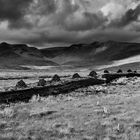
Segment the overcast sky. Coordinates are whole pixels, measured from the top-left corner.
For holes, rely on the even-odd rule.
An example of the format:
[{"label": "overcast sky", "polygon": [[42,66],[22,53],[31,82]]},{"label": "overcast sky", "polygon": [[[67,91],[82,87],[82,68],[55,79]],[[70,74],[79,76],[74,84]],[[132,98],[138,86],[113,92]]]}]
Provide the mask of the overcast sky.
[{"label": "overcast sky", "polygon": [[74,43],[87,43],[92,42],[96,40],[107,41],[105,40],[127,41],[136,42],[140,42],[140,0],[0,0],[0,41],[6,41],[12,43],[24,43],[39,47],[59,46],[64,45],[68,45]]}]

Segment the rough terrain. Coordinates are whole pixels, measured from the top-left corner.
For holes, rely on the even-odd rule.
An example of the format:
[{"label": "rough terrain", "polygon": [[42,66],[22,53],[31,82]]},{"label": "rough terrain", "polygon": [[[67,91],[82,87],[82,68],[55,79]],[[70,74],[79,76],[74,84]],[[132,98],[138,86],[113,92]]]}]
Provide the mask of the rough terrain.
[{"label": "rough terrain", "polygon": [[6,105],[0,105],[0,139],[3,140],[61,140],[124,140],[140,140],[140,101],[139,103],[140,97],[140,78],[122,78],[115,82],[110,85],[92,86],[85,88],[79,89],[73,92],[68,95],[50,96],[47,98],[41,98],[34,95],[32,99],[29,103],[22,103]]}]

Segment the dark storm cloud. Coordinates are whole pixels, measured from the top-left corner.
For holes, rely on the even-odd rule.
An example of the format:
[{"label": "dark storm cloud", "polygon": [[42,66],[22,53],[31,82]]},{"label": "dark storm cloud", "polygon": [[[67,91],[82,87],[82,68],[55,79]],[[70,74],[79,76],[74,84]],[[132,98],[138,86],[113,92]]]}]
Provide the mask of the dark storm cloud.
[{"label": "dark storm cloud", "polygon": [[75,17],[74,16],[67,21],[65,22],[64,27],[67,29],[65,30],[72,31],[84,31],[100,27],[101,26],[107,21],[107,18],[103,16],[104,15],[100,12],[96,13],[84,12],[83,14],[82,12],[81,18]]},{"label": "dark storm cloud", "polygon": [[11,34],[12,38],[20,42],[34,45],[38,47],[41,46],[45,46],[47,47],[46,43],[53,44],[67,44],[69,45],[75,43],[90,43],[97,40],[102,41],[112,40],[117,41],[127,41],[132,42],[135,40],[139,40],[140,38],[140,33],[138,32],[133,31],[129,31],[117,30],[119,29],[113,30],[114,29],[110,30],[95,30],[87,31],[86,33],[74,32],[69,32],[69,33],[65,31],[66,32],[60,32],[60,31],[52,33],[51,31],[49,32],[47,32],[47,31],[43,33],[43,32],[38,31],[27,33],[29,32],[25,32],[23,33],[27,35],[25,36],[20,35],[13,36],[12,32]]},{"label": "dark storm cloud", "polygon": [[41,11],[41,14],[47,14],[54,13],[56,11],[57,7],[55,0],[41,0],[41,2],[38,2],[42,5],[41,8],[43,8],[39,11]]},{"label": "dark storm cloud", "polygon": [[71,0],[60,0],[62,1],[61,5],[62,3],[62,7],[61,7],[63,12],[64,11],[67,13],[72,13],[78,10],[79,9],[79,5],[78,4],[74,4],[74,6],[71,2]]},{"label": "dark storm cloud", "polygon": [[5,20],[9,21],[10,27],[16,27],[23,26],[22,24],[26,23],[24,24],[27,25],[27,24],[23,19],[24,16],[27,11],[28,8],[30,4],[33,0],[0,0],[0,21],[4,21]]},{"label": "dark storm cloud", "polygon": [[[10,40],[20,43],[27,43],[32,45],[41,46],[48,44],[58,44],[62,43],[66,44],[79,43],[85,42],[84,43],[92,42],[94,40],[111,40],[132,41],[136,38],[138,41],[140,28],[138,19],[140,14],[140,5],[139,1],[135,0],[73,0],[0,0],[0,40]],[[137,32],[131,32],[137,30]]]},{"label": "dark storm cloud", "polygon": [[132,9],[128,10],[124,16],[122,18],[122,24],[125,25],[130,23],[134,21],[138,21],[137,20],[140,14],[140,5],[138,5],[134,10]]},{"label": "dark storm cloud", "polygon": [[71,0],[62,0],[57,3],[60,7],[58,7],[58,10],[56,14],[52,15],[51,21],[52,19],[53,24],[60,26],[63,28],[63,26],[65,26],[66,19],[70,17],[72,15],[77,11],[79,10],[79,5],[78,4],[72,5]]},{"label": "dark storm cloud", "polygon": [[37,0],[33,2],[30,10],[30,13],[40,15],[47,15],[55,12],[57,8],[57,5],[55,0]]},{"label": "dark storm cloud", "polygon": [[22,39],[21,38],[21,42],[27,42],[29,44],[39,45],[43,45],[47,43],[63,43],[70,44],[76,42],[78,39],[79,41],[79,35],[78,37],[77,33],[73,32],[69,33],[65,32],[57,32],[53,33],[49,32],[45,31],[47,32],[36,32],[36,34],[34,37],[34,33],[29,35],[30,36]]},{"label": "dark storm cloud", "polygon": [[118,20],[114,20],[111,24],[111,26],[123,27],[130,24],[131,23],[138,20],[138,18],[140,15],[140,3],[135,9],[131,9],[127,10],[125,14]]},{"label": "dark storm cloud", "polygon": [[[78,3],[72,4],[72,0],[61,0],[61,8],[58,12],[53,15],[51,19],[55,25],[60,26],[65,30],[70,31],[85,31],[91,29],[96,28],[104,24],[107,19],[108,18],[104,17],[102,12],[101,11],[95,12],[97,13],[88,12],[88,10],[86,10],[85,5],[83,6],[83,5],[81,6],[80,4],[84,4],[82,3],[84,2],[80,1],[78,6]],[[83,8],[83,7],[84,7],[84,11]]]},{"label": "dark storm cloud", "polygon": [[13,20],[17,20],[23,17],[25,12],[26,12],[26,9],[28,6],[32,1],[33,0],[0,0],[0,17],[3,21],[3,19]]},{"label": "dark storm cloud", "polygon": [[117,29],[111,29],[113,30],[109,30],[101,31],[101,30],[94,33],[92,33],[88,34],[85,38],[87,42],[89,42],[94,39],[94,40],[107,41],[109,40],[120,41],[132,42],[136,39],[140,39],[140,33],[138,33],[134,31],[124,31],[120,29],[121,30]]}]

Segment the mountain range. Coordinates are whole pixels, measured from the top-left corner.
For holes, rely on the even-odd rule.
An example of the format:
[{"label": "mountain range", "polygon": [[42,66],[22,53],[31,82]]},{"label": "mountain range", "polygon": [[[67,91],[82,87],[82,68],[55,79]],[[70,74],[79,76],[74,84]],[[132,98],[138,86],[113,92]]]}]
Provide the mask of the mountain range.
[{"label": "mountain range", "polygon": [[55,63],[46,59],[42,53],[37,48],[33,47],[29,47],[25,44],[9,44],[5,42],[2,42],[0,45],[0,68],[4,68],[17,69],[23,69],[23,67],[21,66],[28,65],[26,66],[30,65],[41,66],[47,65],[48,66],[52,65],[54,66],[59,65]]},{"label": "mountain range", "polygon": [[24,68],[28,68],[25,66],[49,66],[56,67],[77,68],[95,68],[99,69],[120,66],[120,67],[125,66],[129,67],[129,65],[132,65],[138,68],[139,67],[140,57],[140,43],[133,43],[123,42],[109,41],[103,42],[98,41],[88,44],[74,44],[68,47],[54,47],[50,48],[40,49],[33,47],[29,47],[28,45],[24,44],[9,44],[5,42],[1,43],[0,46],[0,68],[18,68],[16,69]]}]

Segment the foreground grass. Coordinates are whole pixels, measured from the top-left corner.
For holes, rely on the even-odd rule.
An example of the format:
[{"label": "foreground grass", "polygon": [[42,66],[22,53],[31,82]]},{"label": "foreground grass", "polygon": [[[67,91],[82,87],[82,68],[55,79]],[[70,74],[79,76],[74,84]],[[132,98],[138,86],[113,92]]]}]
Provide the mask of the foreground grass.
[{"label": "foreground grass", "polygon": [[68,95],[60,95],[56,97],[51,96],[47,98],[36,99],[35,96],[29,103],[25,103],[11,104],[10,106],[2,105],[0,107],[0,140],[64,140],[140,140],[140,92],[139,94],[140,86],[140,79],[131,79],[125,83],[124,81],[113,85],[107,86],[95,86],[77,90]]}]

